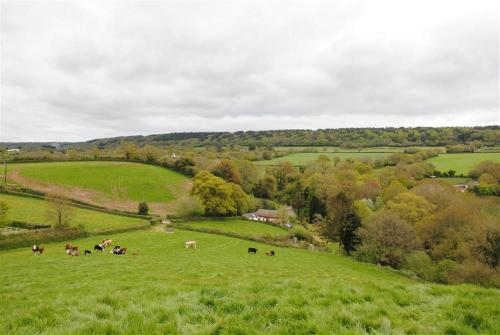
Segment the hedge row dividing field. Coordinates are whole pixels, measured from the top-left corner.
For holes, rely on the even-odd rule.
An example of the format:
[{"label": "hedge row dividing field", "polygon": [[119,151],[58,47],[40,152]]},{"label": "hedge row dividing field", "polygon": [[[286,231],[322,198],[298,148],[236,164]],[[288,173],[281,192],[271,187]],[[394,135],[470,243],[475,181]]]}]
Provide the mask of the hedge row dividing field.
[{"label": "hedge row dividing field", "polygon": [[[144,219],[111,214],[80,208],[74,208],[71,223],[71,227],[80,227],[89,232],[95,233],[100,231],[144,226],[145,227],[149,225],[149,221]],[[5,202],[9,207],[7,221],[19,221],[38,224],[44,224],[48,223],[47,213],[48,205],[46,201],[32,198],[4,194],[0,194],[0,201]]]},{"label": "hedge row dividing field", "polygon": [[[173,235],[152,231],[138,231],[113,235],[114,243],[129,248],[129,253],[123,256],[101,253],[71,258],[64,253],[64,243],[46,244],[47,255],[33,256],[29,248],[0,252],[0,330],[1,334],[222,334],[496,334],[499,328],[500,304],[500,291],[467,285],[447,286],[414,280],[380,267],[361,263],[335,254],[276,247],[222,236],[175,229]],[[72,241],[82,248],[90,247],[104,235]],[[198,250],[185,249],[185,240],[197,240]],[[249,246],[259,248],[256,256],[246,253]],[[277,252],[275,258],[263,255],[271,248]]]}]

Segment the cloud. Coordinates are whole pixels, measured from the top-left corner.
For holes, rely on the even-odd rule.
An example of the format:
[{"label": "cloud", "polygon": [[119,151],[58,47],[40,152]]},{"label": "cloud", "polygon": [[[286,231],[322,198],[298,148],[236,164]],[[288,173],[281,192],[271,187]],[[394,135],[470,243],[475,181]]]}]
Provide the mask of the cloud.
[{"label": "cloud", "polygon": [[25,2],[3,1],[1,5],[1,84],[0,141],[82,140],[110,136],[188,131],[223,131],[295,128],[321,128],[375,126],[423,126],[499,124],[499,37],[498,6],[495,2],[423,1],[412,3],[397,1],[361,1],[263,2],[189,1],[167,2]]}]

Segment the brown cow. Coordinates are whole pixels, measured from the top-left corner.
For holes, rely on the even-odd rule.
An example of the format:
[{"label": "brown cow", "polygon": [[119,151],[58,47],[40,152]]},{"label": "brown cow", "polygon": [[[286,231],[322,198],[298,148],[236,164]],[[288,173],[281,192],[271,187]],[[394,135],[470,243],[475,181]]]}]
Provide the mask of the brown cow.
[{"label": "brown cow", "polygon": [[110,239],[106,239],[102,241],[102,245],[105,247],[111,246],[112,244],[112,240]]},{"label": "brown cow", "polygon": [[44,253],[45,250],[46,249],[38,245],[33,245],[32,247],[32,251],[34,255],[40,254],[40,255]]},{"label": "brown cow", "polygon": [[77,246],[75,246],[69,243],[65,245],[65,248],[67,255],[74,256],[79,256],[79,247]]}]

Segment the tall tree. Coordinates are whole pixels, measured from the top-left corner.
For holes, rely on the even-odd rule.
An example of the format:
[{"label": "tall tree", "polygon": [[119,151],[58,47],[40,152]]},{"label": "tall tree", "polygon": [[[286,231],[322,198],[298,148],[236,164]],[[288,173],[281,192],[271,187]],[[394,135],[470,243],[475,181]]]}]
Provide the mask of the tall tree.
[{"label": "tall tree", "polygon": [[47,203],[47,209],[46,214],[48,222],[52,224],[56,228],[61,228],[69,226],[74,216],[74,208],[70,204],[68,200],[59,194],[51,194],[46,197]]}]

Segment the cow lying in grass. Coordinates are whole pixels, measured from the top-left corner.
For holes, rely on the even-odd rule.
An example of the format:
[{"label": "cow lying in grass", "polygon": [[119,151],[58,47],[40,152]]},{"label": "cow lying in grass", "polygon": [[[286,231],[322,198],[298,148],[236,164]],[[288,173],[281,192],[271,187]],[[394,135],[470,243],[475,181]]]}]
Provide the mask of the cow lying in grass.
[{"label": "cow lying in grass", "polygon": [[105,250],[105,248],[104,244],[98,244],[94,246],[94,250],[96,250],[101,251],[101,252]]},{"label": "cow lying in grass", "polygon": [[249,247],[248,249],[248,253],[252,254],[256,254],[258,250],[257,249],[253,247]]},{"label": "cow lying in grass", "polygon": [[32,251],[34,255],[40,254],[40,255],[44,253],[45,250],[46,249],[38,245],[33,245],[32,247]]},{"label": "cow lying in grass", "polygon": [[196,250],[197,248],[197,246],[196,241],[192,240],[188,241],[185,242],[185,247],[188,248],[192,248]]},{"label": "cow lying in grass", "polygon": [[270,252],[264,253],[268,256],[275,256],[275,252],[272,250]]},{"label": "cow lying in grass", "polygon": [[115,254],[116,255],[122,255],[126,254],[127,250],[127,248],[123,248],[119,246],[115,246],[112,250],[111,253]]},{"label": "cow lying in grass", "polygon": [[88,254],[91,254],[92,252],[92,250],[85,250],[84,252],[84,256]]},{"label": "cow lying in grass", "polygon": [[65,246],[65,250],[67,254],[67,255],[74,256],[79,256],[79,250],[78,246],[75,246],[71,244],[66,244]]}]

